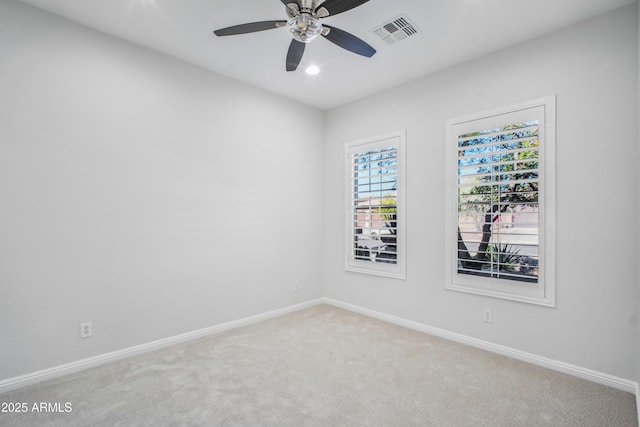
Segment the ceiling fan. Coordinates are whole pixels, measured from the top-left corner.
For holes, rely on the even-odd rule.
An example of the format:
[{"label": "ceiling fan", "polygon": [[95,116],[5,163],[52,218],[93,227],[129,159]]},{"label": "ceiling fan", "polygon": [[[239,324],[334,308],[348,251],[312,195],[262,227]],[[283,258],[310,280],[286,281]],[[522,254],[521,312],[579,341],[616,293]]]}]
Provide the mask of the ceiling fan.
[{"label": "ceiling fan", "polygon": [[301,61],[306,45],[320,35],[337,45],[351,52],[367,57],[373,56],[376,52],[374,48],[359,38],[341,29],[320,23],[321,19],[347,11],[363,4],[370,0],[326,0],[319,5],[319,0],[282,0],[289,20],[275,20],[255,22],[237,25],[220,29],[213,31],[218,36],[223,36],[243,34],[279,28],[287,27],[293,36],[286,58],[286,71],[295,71]]}]

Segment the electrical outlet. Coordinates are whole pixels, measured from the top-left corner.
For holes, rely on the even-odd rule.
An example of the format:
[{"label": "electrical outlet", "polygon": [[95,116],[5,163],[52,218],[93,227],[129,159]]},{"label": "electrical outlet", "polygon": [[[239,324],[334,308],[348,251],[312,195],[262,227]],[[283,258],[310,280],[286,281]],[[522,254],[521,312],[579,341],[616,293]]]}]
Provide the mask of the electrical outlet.
[{"label": "electrical outlet", "polygon": [[492,310],[490,309],[484,309],[483,316],[483,320],[488,323],[492,323],[493,319]]},{"label": "electrical outlet", "polygon": [[90,322],[80,323],[80,338],[87,338],[91,336],[92,336],[92,323]]},{"label": "electrical outlet", "polygon": [[298,292],[300,289],[300,284],[299,282],[295,282],[293,289],[293,292]]}]

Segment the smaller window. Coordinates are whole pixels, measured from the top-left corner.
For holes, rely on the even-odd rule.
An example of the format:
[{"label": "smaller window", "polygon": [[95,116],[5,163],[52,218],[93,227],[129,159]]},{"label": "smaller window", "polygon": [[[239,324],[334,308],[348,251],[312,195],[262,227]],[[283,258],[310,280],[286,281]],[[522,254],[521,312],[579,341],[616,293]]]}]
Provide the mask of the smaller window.
[{"label": "smaller window", "polygon": [[346,145],[346,255],[345,270],[405,279],[405,248],[404,169],[404,148],[405,140],[404,131]]}]

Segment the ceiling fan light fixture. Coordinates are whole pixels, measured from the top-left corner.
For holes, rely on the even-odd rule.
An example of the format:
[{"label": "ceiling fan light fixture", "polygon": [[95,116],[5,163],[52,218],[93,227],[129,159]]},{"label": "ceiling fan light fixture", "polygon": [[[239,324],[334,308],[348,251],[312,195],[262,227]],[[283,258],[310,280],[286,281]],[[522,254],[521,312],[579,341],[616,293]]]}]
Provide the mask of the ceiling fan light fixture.
[{"label": "ceiling fan light fixture", "polygon": [[301,13],[288,21],[287,25],[294,39],[304,43],[309,43],[314,39],[322,32],[323,28],[319,20],[308,13]]}]

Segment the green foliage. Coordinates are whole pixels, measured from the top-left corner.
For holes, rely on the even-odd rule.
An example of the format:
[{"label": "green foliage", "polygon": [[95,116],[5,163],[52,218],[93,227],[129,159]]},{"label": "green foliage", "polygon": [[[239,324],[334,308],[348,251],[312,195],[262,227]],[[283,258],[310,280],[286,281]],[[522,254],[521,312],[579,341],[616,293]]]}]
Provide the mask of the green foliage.
[{"label": "green foliage", "polygon": [[387,197],[381,201],[381,205],[386,206],[379,208],[380,215],[385,221],[390,233],[395,236],[397,232],[396,228],[397,224],[397,199],[394,197]]},{"label": "green foliage", "polygon": [[397,211],[397,199],[394,197],[386,196],[388,197],[380,201],[383,206],[378,210],[382,214],[381,216],[386,220],[392,220],[394,215]]},{"label": "green foliage", "polygon": [[505,271],[514,271],[514,264],[517,264],[520,257],[519,253],[519,249],[515,249],[508,244],[495,244],[488,247],[488,253],[493,264],[498,264],[500,270]]}]

